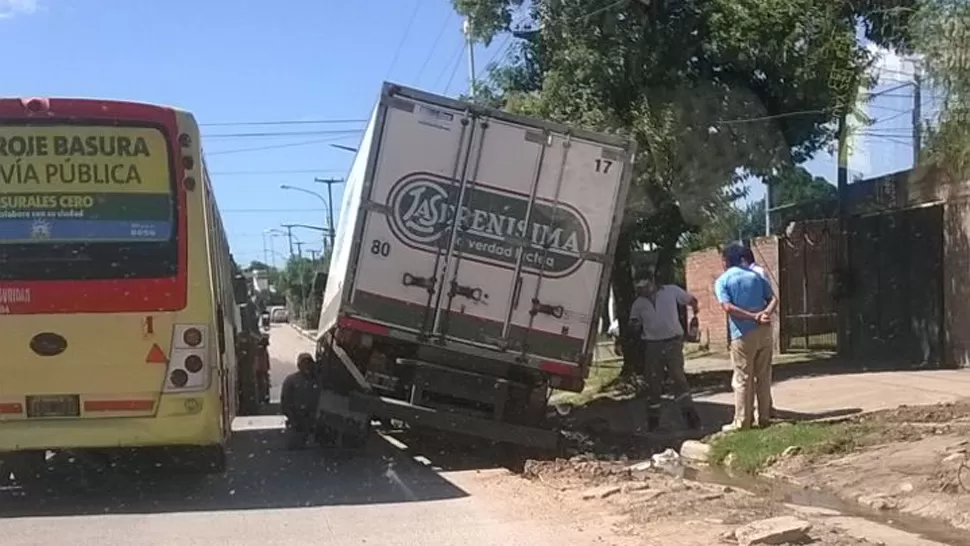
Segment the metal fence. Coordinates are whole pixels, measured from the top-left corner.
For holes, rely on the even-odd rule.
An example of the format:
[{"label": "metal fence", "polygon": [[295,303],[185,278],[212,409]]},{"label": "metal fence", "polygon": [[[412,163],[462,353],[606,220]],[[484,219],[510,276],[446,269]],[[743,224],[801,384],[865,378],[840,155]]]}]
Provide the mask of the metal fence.
[{"label": "metal fence", "polygon": [[780,351],[803,350],[836,349],[838,324],[837,305],[830,289],[830,275],[838,263],[838,222],[833,219],[797,221],[787,235],[779,238],[779,273],[778,280],[781,317],[780,328]]}]

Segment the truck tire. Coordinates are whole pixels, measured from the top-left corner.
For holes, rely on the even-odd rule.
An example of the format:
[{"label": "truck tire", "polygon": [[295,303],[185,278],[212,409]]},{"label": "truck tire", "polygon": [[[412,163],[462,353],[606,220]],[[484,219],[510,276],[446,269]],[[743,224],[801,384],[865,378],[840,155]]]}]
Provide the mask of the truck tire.
[{"label": "truck tire", "polygon": [[343,396],[347,395],[357,387],[356,381],[337,356],[325,346],[321,344],[318,348],[316,360],[318,364],[321,383],[322,387],[335,393]]},{"label": "truck tire", "polygon": [[14,475],[12,482],[22,486],[34,485],[43,481],[48,474],[48,470],[45,451],[12,452],[4,455],[0,468],[3,478],[0,483],[10,482],[10,474]]}]

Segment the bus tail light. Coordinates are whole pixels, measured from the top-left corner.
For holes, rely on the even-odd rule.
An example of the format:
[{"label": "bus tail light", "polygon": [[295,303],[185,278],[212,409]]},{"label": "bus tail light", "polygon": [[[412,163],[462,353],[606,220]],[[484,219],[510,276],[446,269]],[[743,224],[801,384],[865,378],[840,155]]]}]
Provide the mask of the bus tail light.
[{"label": "bus tail light", "polygon": [[173,347],[169,360],[166,375],[164,391],[169,392],[199,391],[208,387],[210,371],[206,364],[207,358],[208,328],[203,325],[175,325],[173,333]]},{"label": "bus tail light", "polygon": [[203,336],[200,330],[196,328],[188,328],[183,332],[182,339],[185,344],[189,347],[198,347],[202,344]]}]

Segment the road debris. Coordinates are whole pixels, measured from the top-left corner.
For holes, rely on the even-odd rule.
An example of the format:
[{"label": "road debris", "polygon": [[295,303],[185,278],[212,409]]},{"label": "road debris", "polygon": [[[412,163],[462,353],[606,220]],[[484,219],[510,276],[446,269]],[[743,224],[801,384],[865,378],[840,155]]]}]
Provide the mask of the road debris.
[{"label": "road debris", "polygon": [[708,460],[711,448],[708,444],[694,440],[686,440],[681,445],[679,454],[681,458],[690,461],[700,463],[706,463]]},{"label": "road debris", "polygon": [[808,540],[808,533],[812,528],[812,523],[790,516],[782,516],[753,522],[742,526],[736,529],[733,534],[740,546],[765,545],[777,545],[789,543],[798,543]]},{"label": "road debris", "polygon": [[599,499],[604,499],[621,492],[622,488],[621,486],[599,486],[587,490],[582,493],[580,497],[584,500]]}]

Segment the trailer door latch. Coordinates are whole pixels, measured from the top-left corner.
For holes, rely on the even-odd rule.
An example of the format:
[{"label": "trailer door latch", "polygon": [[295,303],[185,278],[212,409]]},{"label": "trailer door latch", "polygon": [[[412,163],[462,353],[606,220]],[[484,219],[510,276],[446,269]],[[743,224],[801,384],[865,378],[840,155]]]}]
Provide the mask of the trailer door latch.
[{"label": "trailer door latch", "polygon": [[560,305],[553,305],[541,303],[538,299],[533,299],[530,314],[534,316],[540,313],[550,315],[558,319],[562,318],[564,314],[564,308]]},{"label": "trailer door latch", "polygon": [[461,296],[472,300],[476,302],[481,302],[484,296],[482,289],[474,287],[461,285],[452,280],[451,285],[450,297]]},{"label": "trailer door latch", "polygon": [[430,293],[434,294],[435,288],[435,277],[422,277],[413,275],[409,273],[403,273],[402,284],[405,286],[414,286],[424,288]]}]

